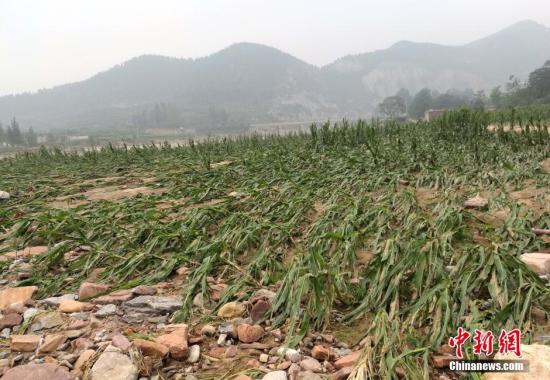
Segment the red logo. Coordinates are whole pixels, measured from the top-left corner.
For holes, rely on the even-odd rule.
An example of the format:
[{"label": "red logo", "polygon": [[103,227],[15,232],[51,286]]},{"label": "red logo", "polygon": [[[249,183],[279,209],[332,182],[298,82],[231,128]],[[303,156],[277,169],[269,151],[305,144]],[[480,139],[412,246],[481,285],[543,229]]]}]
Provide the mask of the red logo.
[{"label": "red logo", "polygon": [[462,347],[466,341],[470,338],[471,335],[461,327],[459,327],[456,336],[449,339],[449,343],[448,343],[450,347],[456,347],[456,354],[457,358],[462,359],[463,357]]},{"label": "red logo", "polygon": [[[508,331],[502,329],[498,338],[498,352],[502,354],[512,353],[521,358],[521,332],[518,328]],[[476,329],[473,336],[473,353],[478,356],[483,354],[489,356],[493,353],[493,345],[495,338],[493,332]],[[450,347],[455,348],[455,356],[459,359],[463,359],[463,347],[464,345],[472,335],[459,326],[456,336],[450,338],[448,343]]]}]

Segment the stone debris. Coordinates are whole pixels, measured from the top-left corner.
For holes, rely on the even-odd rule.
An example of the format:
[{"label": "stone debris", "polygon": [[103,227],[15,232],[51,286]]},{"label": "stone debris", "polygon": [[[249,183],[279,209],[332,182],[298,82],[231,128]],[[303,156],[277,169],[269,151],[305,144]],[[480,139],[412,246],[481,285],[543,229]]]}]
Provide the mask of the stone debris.
[{"label": "stone debris", "polygon": [[100,284],[88,282],[83,282],[80,287],[78,296],[79,300],[86,300],[102,294],[108,291],[112,286],[105,284]]},{"label": "stone debris", "polygon": [[275,371],[267,373],[267,374],[262,377],[262,380],[287,380],[287,375],[285,371],[284,371],[278,370],[280,371]]},{"label": "stone debris", "polygon": [[78,312],[89,311],[93,309],[93,305],[89,303],[86,303],[73,300],[62,300],[59,304],[58,310],[61,312],[66,313],[74,313]]},{"label": "stone debris", "polygon": [[74,376],[64,367],[51,363],[47,363],[43,364],[29,364],[17,366],[7,371],[2,378],[2,380],[74,380]]},{"label": "stone debris", "polygon": [[91,380],[137,380],[139,372],[137,367],[128,356],[120,352],[109,350],[105,350],[99,357],[91,369]]},{"label": "stone debris", "polygon": [[246,343],[251,343],[256,342],[262,338],[264,331],[262,327],[258,325],[251,325],[243,323],[239,325],[237,330],[238,332],[238,337],[241,342]]},{"label": "stone debris", "polygon": [[9,193],[5,191],[0,191],[0,200],[9,200],[10,198],[10,193]]},{"label": "stone debris", "polygon": [[188,327],[184,325],[180,327],[167,334],[162,335],[156,338],[154,341],[168,348],[172,358],[178,360],[182,360],[187,358],[189,354],[188,342]]},{"label": "stone debris", "polygon": [[246,309],[244,305],[238,302],[231,302],[224,304],[218,311],[217,315],[220,317],[225,318],[232,318],[241,317],[246,311]]},{"label": "stone debris", "polygon": [[31,300],[33,295],[39,289],[35,286],[26,286],[24,287],[8,288],[0,290],[0,311],[5,310],[13,304],[20,303],[24,304]]},{"label": "stone debris", "polygon": [[[87,281],[82,284],[78,296],[70,293],[35,301],[31,299],[37,289],[33,287],[5,288],[0,290],[9,300],[3,302],[5,308],[0,313],[0,336],[10,340],[7,353],[0,352],[0,374],[13,376],[14,368],[22,368],[26,371],[47,371],[57,378],[100,380],[172,379],[177,380],[199,378],[202,373],[225,370],[239,361],[244,368],[257,369],[264,373],[258,379],[317,380],[326,378],[343,380],[348,378],[362,351],[353,351],[330,334],[307,335],[295,349],[281,346],[286,340],[287,326],[272,327],[270,311],[275,293],[267,289],[258,290],[245,302],[227,302],[220,307],[216,317],[204,324],[170,323],[183,305],[181,297],[168,292],[171,286],[164,284],[149,286],[141,285],[129,290],[118,290],[108,293],[110,286]],[[221,297],[227,286],[208,278],[210,296]],[[236,379],[251,379],[245,373]]]},{"label": "stone debris", "polygon": [[39,344],[40,340],[40,335],[12,335],[10,342],[10,350],[17,352],[34,352],[37,348]]},{"label": "stone debris", "polygon": [[201,349],[200,350],[200,345],[196,344],[198,345],[193,345],[189,347],[189,354],[187,360],[188,363],[196,363],[199,361],[200,357],[200,353]]},{"label": "stone debris", "polygon": [[146,312],[161,313],[169,313],[174,312],[180,309],[183,305],[181,299],[176,297],[160,296],[155,296],[145,295],[143,296],[139,296],[128,301],[124,303],[125,307],[142,309],[140,310]]},{"label": "stone debris", "polygon": [[488,205],[488,200],[478,195],[475,196],[475,197],[467,199],[464,203],[464,208],[481,209],[486,208]]},{"label": "stone debris", "polygon": [[108,304],[103,306],[95,313],[96,318],[97,317],[105,317],[113,315],[117,313],[117,306],[113,304]]},{"label": "stone debris", "polygon": [[531,270],[540,275],[550,275],[550,253],[526,253],[522,254],[520,258]]},{"label": "stone debris", "polygon": [[[482,376],[484,380],[533,380],[550,379],[550,347],[545,345],[535,344],[530,345],[521,345],[521,360],[527,360],[529,364],[529,372],[525,373],[499,373],[486,373]],[[498,353],[494,356],[496,360],[517,359],[513,354],[502,354]]]},{"label": "stone debris", "polygon": [[139,348],[144,356],[150,356],[159,359],[161,359],[165,357],[169,354],[170,350],[168,347],[160,343],[142,339],[134,339],[133,344],[138,348]]}]

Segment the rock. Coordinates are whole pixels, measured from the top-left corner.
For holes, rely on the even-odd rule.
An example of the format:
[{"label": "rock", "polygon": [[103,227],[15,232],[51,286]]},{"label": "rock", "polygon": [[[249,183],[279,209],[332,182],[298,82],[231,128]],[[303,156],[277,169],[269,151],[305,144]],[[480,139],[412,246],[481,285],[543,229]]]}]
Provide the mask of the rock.
[{"label": "rock", "polygon": [[540,275],[546,275],[550,274],[550,253],[527,253],[521,255],[521,259],[531,270]]},{"label": "rock", "polygon": [[[4,260],[5,259],[11,259],[24,258],[26,259],[41,255],[49,250],[47,246],[33,246],[31,247],[27,247],[21,250],[12,251],[4,254],[5,255],[0,255],[0,259]],[[28,269],[32,270],[32,266],[24,267],[25,262],[22,266],[22,264],[17,265],[19,270],[23,265],[23,269],[28,270]]]},{"label": "rock", "polygon": [[75,294],[63,294],[65,295],[55,297],[51,297],[38,301],[39,304],[44,304],[50,306],[58,306],[61,302],[66,301],[76,301],[76,300],[78,296]]},{"label": "rock", "polygon": [[140,349],[144,356],[150,356],[156,358],[163,358],[168,355],[170,351],[168,347],[164,345],[156,342],[140,339],[133,340],[134,345]]},{"label": "rock", "polygon": [[17,366],[7,371],[2,378],[2,380],[70,380],[75,379],[73,375],[69,373],[67,369],[55,364],[48,363],[44,364],[29,364]]},{"label": "rock", "polygon": [[23,314],[23,319],[25,322],[37,315],[39,312],[40,311],[36,308],[28,308]]},{"label": "rock", "polygon": [[88,282],[83,282],[80,287],[78,296],[80,300],[84,300],[92,298],[96,296],[104,293],[112,287],[106,284],[100,284]]},{"label": "rock", "polygon": [[38,289],[36,286],[26,286],[24,287],[7,288],[0,290],[0,311],[7,309],[11,305],[15,303],[25,303],[29,301]]},{"label": "rock", "polygon": [[344,367],[339,370],[332,375],[332,379],[335,380],[347,380],[353,369],[352,367]]},{"label": "rock", "polygon": [[[521,344],[521,356],[520,360],[527,360],[529,363],[529,372],[519,373],[485,373],[482,378],[485,380],[533,380],[550,379],[550,348],[549,346],[537,344],[527,345]],[[495,360],[518,359],[514,354],[505,355],[497,353],[494,358]]]},{"label": "rock", "polygon": [[182,360],[188,357],[189,352],[187,340],[188,334],[188,326],[183,324],[177,328],[168,334],[162,335],[156,338],[156,342],[168,347],[171,357],[177,360]]},{"label": "rock", "polygon": [[136,380],[138,377],[138,369],[130,359],[124,354],[114,351],[105,351],[100,356],[91,369],[91,380]]},{"label": "rock", "polygon": [[10,343],[10,350],[18,352],[31,352],[35,351],[38,346],[40,339],[40,335],[12,335]]},{"label": "rock", "polygon": [[287,372],[291,379],[291,380],[295,380],[298,374],[302,371],[300,366],[298,364],[294,363],[292,363],[289,367]]},{"label": "rock", "polygon": [[10,199],[10,194],[8,192],[4,191],[0,191],[0,200],[6,200]]},{"label": "rock", "polygon": [[235,380],[251,380],[253,379],[246,375],[240,375],[234,378],[232,379]]},{"label": "rock", "polygon": [[238,353],[238,347],[234,345],[229,345],[225,351],[224,356],[226,358],[231,358],[235,357]]},{"label": "rock", "polygon": [[182,301],[179,298],[166,296],[139,296],[135,298],[124,303],[124,306],[135,308],[147,308],[151,309],[156,312],[163,313],[168,312],[173,312],[181,308],[183,305]]},{"label": "rock", "polygon": [[449,368],[450,361],[455,360],[459,360],[455,357],[450,355],[435,355],[432,358],[433,367],[441,369]]},{"label": "rock", "polygon": [[64,322],[62,317],[59,312],[48,312],[50,313],[41,314],[36,317],[34,321],[35,321],[31,326],[31,331],[38,331],[44,329],[48,329],[62,325]]},{"label": "rock", "polygon": [[254,300],[262,299],[266,299],[270,302],[272,302],[276,295],[276,293],[267,289],[258,289],[253,295],[249,301],[254,302]]},{"label": "rock", "polygon": [[254,324],[262,320],[270,309],[271,307],[271,303],[267,301],[261,300],[260,300],[255,303],[250,312],[250,316]]},{"label": "rock", "polygon": [[336,368],[339,369],[347,367],[350,367],[354,366],[355,362],[359,359],[361,355],[361,351],[355,351],[350,354],[343,357],[339,359],[334,363]]},{"label": "rock", "polygon": [[90,348],[94,345],[93,344],[89,339],[82,337],[75,339],[71,344],[75,349],[76,351],[85,350]]},{"label": "rock", "polygon": [[301,368],[305,370],[305,371],[318,372],[322,372],[323,368],[320,362],[317,360],[313,358],[308,357],[308,358],[303,359],[300,363]]},{"label": "rock", "polygon": [[483,208],[487,207],[488,203],[488,200],[479,196],[480,195],[476,195],[475,197],[467,199],[464,203],[464,207],[467,208],[483,209]]},{"label": "rock", "polygon": [[95,314],[95,316],[100,317],[105,317],[110,316],[116,314],[117,310],[117,306],[113,304],[109,304],[100,308]]},{"label": "rock", "polygon": [[106,295],[100,296],[94,299],[94,303],[103,305],[110,304],[120,304],[129,300],[133,298],[134,294],[128,290],[119,290]]},{"label": "rock", "polygon": [[46,335],[44,342],[38,349],[38,353],[50,353],[56,351],[59,346],[64,343],[67,339],[66,335],[62,334],[54,334],[50,335]]},{"label": "rock", "polygon": [[322,361],[328,360],[330,356],[330,349],[321,345],[317,345],[315,346],[314,346],[311,352],[313,358]]},{"label": "rock", "polygon": [[224,334],[228,336],[236,338],[238,337],[237,332],[236,324],[233,323],[233,321],[228,321],[223,323],[218,326],[218,331],[220,334]]},{"label": "rock", "polygon": [[12,330],[9,328],[5,328],[0,331],[0,338],[7,339],[11,336],[11,334]]},{"label": "rock", "polygon": [[142,295],[154,295],[157,293],[157,289],[153,287],[144,285],[140,285],[132,289],[132,293],[139,296]]},{"label": "rock", "polygon": [[22,323],[23,319],[22,316],[16,313],[10,313],[3,316],[5,317],[0,318],[0,330],[2,330],[5,328],[10,328],[18,325]]},{"label": "rock", "polygon": [[300,361],[301,357],[301,355],[297,350],[283,347],[282,347],[277,350],[277,355],[279,356],[283,356],[288,360],[289,360],[294,363],[296,363]]},{"label": "rock", "polygon": [[89,303],[86,303],[73,300],[64,300],[59,303],[59,308],[57,309],[61,312],[66,313],[73,313],[87,311],[91,310],[93,307],[93,305]]},{"label": "rock", "polygon": [[130,341],[123,335],[121,334],[117,334],[112,337],[111,343],[116,347],[122,350],[123,351],[128,351],[131,345]]},{"label": "rock", "polygon": [[214,336],[216,332],[216,328],[214,326],[210,325],[206,325],[202,327],[201,331],[201,335],[210,336]]},{"label": "rock", "polygon": [[68,339],[74,339],[79,337],[85,332],[81,330],[65,330],[64,334],[66,335]]},{"label": "rock", "polygon": [[87,362],[95,353],[95,351],[93,350],[87,349],[89,350],[85,350],[80,354],[73,367],[74,371],[73,372],[76,376],[80,376],[82,372],[82,368]]},{"label": "rock", "polygon": [[187,362],[191,363],[195,363],[199,361],[200,357],[200,346],[198,345],[193,345],[189,347],[189,356],[188,354]]},{"label": "rock", "polygon": [[262,377],[262,380],[287,380],[287,375],[285,371],[274,371],[268,373]]},{"label": "rock", "polygon": [[227,334],[220,334],[217,341],[217,344],[220,346],[224,345],[227,338]]},{"label": "rock", "polygon": [[269,360],[269,356],[266,354],[260,354],[259,359],[260,362],[263,363],[267,363]]},{"label": "rock", "polygon": [[240,324],[237,329],[238,335],[239,340],[244,343],[252,343],[257,341],[261,339],[264,333],[264,331],[262,327],[258,325]]},{"label": "rock", "polygon": [[300,372],[297,376],[297,380],[322,380],[322,378],[318,375],[312,372]]},{"label": "rock", "polygon": [[224,304],[218,311],[217,315],[220,317],[225,318],[233,318],[243,316],[246,311],[246,309],[244,305],[238,302],[231,302]]}]

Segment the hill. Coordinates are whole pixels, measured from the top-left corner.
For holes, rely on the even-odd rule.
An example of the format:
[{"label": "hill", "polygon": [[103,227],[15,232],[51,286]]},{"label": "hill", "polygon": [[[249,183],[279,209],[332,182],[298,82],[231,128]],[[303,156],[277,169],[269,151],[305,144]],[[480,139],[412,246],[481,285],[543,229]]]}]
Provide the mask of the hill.
[{"label": "hill", "polygon": [[179,59],[160,56],[140,56],[83,81],[32,93],[0,97],[0,120],[6,121],[15,116],[25,126],[31,125],[38,129],[51,128],[114,128],[128,126],[147,128],[162,127],[182,127],[202,132],[226,131],[256,122],[288,121],[361,116],[367,116],[381,99],[404,87],[413,93],[426,86],[439,91],[451,89],[486,89],[506,82],[510,74],[525,79],[527,74],[550,58],[550,29],[531,21],[523,21],[487,37],[463,46],[450,46],[402,41],[384,50],[344,57],[324,67],[316,67],[274,48],[252,43],[239,43],[206,57],[195,59]]}]

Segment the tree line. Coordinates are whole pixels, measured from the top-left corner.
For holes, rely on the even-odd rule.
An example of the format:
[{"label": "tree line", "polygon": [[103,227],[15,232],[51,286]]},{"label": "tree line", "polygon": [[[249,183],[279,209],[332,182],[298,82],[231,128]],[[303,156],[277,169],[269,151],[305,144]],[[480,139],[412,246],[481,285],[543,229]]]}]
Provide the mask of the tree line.
[{"label": "tree line", "polygon": [[421,90],[412,97],[406,89],[402,89],[393,96],[385,98],[378,106],[378,113],[382,116],[388,118],[422,118],[427,110],[434,109],[455,109],[464,107],[483,108],[490,107],[501,108],[539,104],[550,104],[550,59],[542,67],[533,71],[524,83],[514,76],[510,76],[509,81],[504,87],[500,86],[493,88],[488,97],[483,90],[475,92],[470,89],[462,91],[452,90],[442,93],[426,88]]},{"label": "tree line", "polygon": [[38,138],[31,126],[26,132],[22,132],[19,124],[14,117],[11,122],[4,128],[2,122],[0,122],[0,146],[30,146],[30,147],[38,145]]}]

